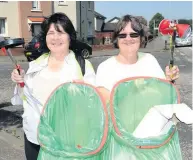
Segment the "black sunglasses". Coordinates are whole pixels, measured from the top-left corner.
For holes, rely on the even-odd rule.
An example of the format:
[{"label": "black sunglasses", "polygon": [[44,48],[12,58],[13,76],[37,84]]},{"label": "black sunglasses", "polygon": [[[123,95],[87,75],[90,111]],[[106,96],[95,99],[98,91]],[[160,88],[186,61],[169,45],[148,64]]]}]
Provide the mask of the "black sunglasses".
[{"label": "black sunglasses", "polygon": [[126,38],[127,36],[128,35],[132,38],[136,38],[140,36],[138,33],[129,33],[131,34],[118,34],[118,36],[116,37],[121,38]]}]

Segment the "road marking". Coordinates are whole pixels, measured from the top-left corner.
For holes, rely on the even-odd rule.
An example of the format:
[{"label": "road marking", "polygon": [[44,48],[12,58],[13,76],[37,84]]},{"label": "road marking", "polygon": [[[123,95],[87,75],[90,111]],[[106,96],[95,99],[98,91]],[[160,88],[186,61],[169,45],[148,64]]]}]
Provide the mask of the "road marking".
[{"label": "road marking", "polygon": [[174,56],[175,61],[180,61],[180,58],[175,56],[175,58]]},{"label": "road marking", "polygon": [[179,67],[185,67],[187,65],[179,65]]},{"label": "road marking", "polygon": [[1,68],[0,69],[1,70],[3,71],[4,70],[13,70],[13,69]]},{"label": "road marking", "polygon": [[180,55],[184,56],[185,54],[182,52],[180,52]]}]

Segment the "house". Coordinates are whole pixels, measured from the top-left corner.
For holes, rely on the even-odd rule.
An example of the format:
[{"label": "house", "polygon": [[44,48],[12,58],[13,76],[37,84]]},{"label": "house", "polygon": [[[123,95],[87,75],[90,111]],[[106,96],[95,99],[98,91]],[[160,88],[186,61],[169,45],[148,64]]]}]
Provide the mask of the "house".
[{"label": "house", "polygon": [[118,22],[120,19],[121,18],[115,17],[111,19],[105,23],[103,25],[101,29],[102,33],[102,35],[104,38],[104,44],[110,44],[112,43],[112,39],[114,31]]},{"label": "house", "polygon": [[[115,17],[111,19],[105,23],[104,24],[102,27],[102,31],[105,38],[106,39],[110,42],[111,41],[112,43],[112,38],[114,30],[115,30],[116,26],[120,19],[119,17]],[[140,22],[141,23],[144,30],[146,41],[148,40],[148,37],[150,37],[150,34],[148,30],[147,24],[147,20],[142,16],[135,16]]]},{"label": "house", "polygon": [[101,32],[101,29],[103,25],[105,22],[106,17],[99,13],[95,11],[94,17],[95,21],[95,32]]},{"label": "house", "polygon": [[100,44],[110,44],[112,43],[112,39],[113,33],[117,23],[120,19],[121,18],[115,17],[111,19],[107,22],[105,24],[105,21],[106,17],[105,17],[99,13],[97,12],[95,12],[95,37],[99,42],[100,40]]},{"label": "house", "polygon": [[114,24],[112,23],[117,24],[119,22],[120,18],[119,17],[115,17],[111,19],[106,23],[111,23]]},{"label": "house", "polygon": [[0,36],[15,38],[23,38],[27,41],[28,41],[33,37],[31,36],[38,34],[40,29],[40,25],[44,19],[44,17],[50,15],[52,12],[52,2],[50,1],[4,1],[0,1]]},{"label": "house", "polygon": [[102,31],[102,27],[105,23],[105,21],[106,17],[99,13],[95,11],[95,15],[94,13],[95,19],[94,17],[95,21],[95,44],[102,44],[100,43],[104,44],[104,38],[105,36],[103,32]]},{"label": "house", "polygon": [[53,1],[53,13],[58,12],[62,12],[66,14],[71,20],[77,32],[78,39],[80,39],[83,41],[88,41],[89,43],[93,43],[94,33],[94,2],[92,1]]},{"label": "house", "polygon": [[[10,35],[12,35],[14,37],[20,37],[20,25],[17,25],[19,20],[18,6],[18,2],[12,2],[4,1],[0,1],[0,36],[7,37]],[[14,12],[14,17],[13,15]]]},{"label": "house", "polygon": [[39,33],[41,28],[41,23],[43,22],[44,18],[56,12],[62,12],[66,14],[72,21],[77,33],[79,39],[91,42],[92,43],[94,36],[94,2],[90,1],[0,1],[0,35],[6,37],[11,37],[24,38],[28,42],[31,38]]}]

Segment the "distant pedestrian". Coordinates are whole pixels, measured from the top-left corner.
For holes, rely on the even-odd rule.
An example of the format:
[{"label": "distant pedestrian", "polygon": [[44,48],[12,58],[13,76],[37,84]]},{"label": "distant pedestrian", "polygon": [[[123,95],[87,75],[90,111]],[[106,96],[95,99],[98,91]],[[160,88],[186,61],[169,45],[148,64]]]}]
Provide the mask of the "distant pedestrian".
[{"label": "distant pedestrian", "polygon": [[102,43],[104,46],[105,42],[105,37],[103,37],[102,39]]}]

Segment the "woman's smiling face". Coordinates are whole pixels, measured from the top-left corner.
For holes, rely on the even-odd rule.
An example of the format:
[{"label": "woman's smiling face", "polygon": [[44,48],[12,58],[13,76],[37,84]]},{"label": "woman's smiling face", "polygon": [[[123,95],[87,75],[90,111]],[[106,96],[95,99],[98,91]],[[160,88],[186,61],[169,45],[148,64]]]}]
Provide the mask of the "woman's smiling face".
[{"label": "woman's smiling face", "polygon": [[59,30],[60,31],[57,31],[54,24],[51,24],[46,36],[46,40],[47,46],[51,52],[52,53],[57,53],[55,54],[63,52],[67,49],[68,49],[70,44],[70,40],[69,36],[64,30],[60,24],[57,24],[57,26]]},{"label": "woman's smiling face", "polygon": [[[119,34],[121,36],[118,36],[118,44],[120,51],[122,51],[130,53],[135,53],[139,50],[140,46],[140,37],[138,33],[133,30],[131,26],[131,22],[128,22],[126,26],[121,30]],[[123,35],[126,34],[126,36]]]}]

